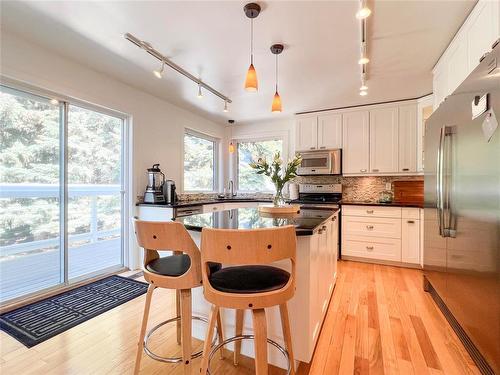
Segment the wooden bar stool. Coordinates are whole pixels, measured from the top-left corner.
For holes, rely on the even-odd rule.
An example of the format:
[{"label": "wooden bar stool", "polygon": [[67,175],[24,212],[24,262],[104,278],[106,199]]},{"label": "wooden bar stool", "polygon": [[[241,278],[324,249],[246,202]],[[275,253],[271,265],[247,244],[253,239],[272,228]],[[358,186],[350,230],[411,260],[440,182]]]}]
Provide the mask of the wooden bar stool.
[{"label": "wooden bar stool", "polygon": [[[191,374],[191,359],[201,356],[202,351],[192,354],[191,339],[191,319],[201,320],[208,323],[207,319],[192,316],[191,288],[200,287],[202,283],[200,252],[193,240],[182,224],[178,222],[155,222],[143,221],[135,219],[134,224],[138,245],[144,249],[144,264],[143,271],[145,280],[150,284],[147,292],[144,312],[138,345],[134,374],[139,372],[143,349],[152,358],[163,362],[172,363],[184,362],[184,374]],[[149,313],[153,291],[158,287],[176,290],[176,298],[177,316],[155,326],[146,334]],[[154,354],[147,346],[149,338],[159,327],[177,320],[177,342],[182,345],[182,357],[167,358]],[[159,256],[158,250],[174,251],[174,255],[163,257]],[[219,318],[217,328],[219,341],[223,341],[222,330],[222,325]],[[221,269],[221,264],[210,264],[208,273]],[[209,335],[212,341],[213,335]],[[208,347],[214,343],[210,342]]]},{"label": "wooden bar stool", "polygon": [[[243,339],[254,338],[255,350],[256,375],[268,375],[267,342],[277,347],[288,357],[290,373],[294,374],[294,361],[287,305],[287,301],[293,297],[295,289],[296,235],[294,226],[287,227],[249,230],[203,229],[201,243],[203,287],[205,298],[212,303],[200,372],[204,375],[209,368],[210,360],[217,349],[228,343]],[[210,343],[212,339],[214,326],[219,317],[219,308],[229,308],[236,309],[236,336],[225,340],[210,351]],[[267,328],[265,308],[279,305],[284,339],[286,349],[267,338]],[[252,314],[254,335],[242,335],[243,311],[250,308]],[[291,263],[291,272],[268,265],[284,259],[289,259]],[[212,262],[222,263],[229,266],[212,273],[209,266]],[[234,361],[237,365],[241,345],[235,345]]]}]

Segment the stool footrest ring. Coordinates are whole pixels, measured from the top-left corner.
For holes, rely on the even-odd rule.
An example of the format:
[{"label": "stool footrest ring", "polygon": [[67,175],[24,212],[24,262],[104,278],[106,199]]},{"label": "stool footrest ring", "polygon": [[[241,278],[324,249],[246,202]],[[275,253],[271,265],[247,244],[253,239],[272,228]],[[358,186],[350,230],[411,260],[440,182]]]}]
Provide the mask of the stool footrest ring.
[{"label": "stool footrest ring", "polygon": [[[153,327],[146,335],[144,341],[144,351],[147,355],[153,359],[163,362],[170,363],[179,363],[183,361],[182,357],[163,357],[158,355],[151,351],[148,346],[149,340],[151,336],[156,330],[165,325],[174,322],[179,321],[182,317],[178,316],[162,322]],[[201,317],[195,316],[191,316],[192,320],[196,320],[208,323],[208,319]],[[201,356],[204,350],[199,351],[191,354],[191,359],[197,358]],[[214,339],[212,343],[213,347],[217,341],[217,335],[214,335]]]},{"label": "stool footrest ring", "polygon": [[[218,350],[228,344],[235,341],[248,340],[254,339],[254,335],[237,335],[239,336],[234,336],[223,341],[211,349],[209,356],[207,374],[211,375],[210,368],[210,363],[213,357]],[[287,370],[286,374],[289,375],[291,372],[291,365],[288,352],[285,348],[276,342],[268,338],[267,337],[267,342],[277,348],[282,354],[285,358],[287,363]]]}]

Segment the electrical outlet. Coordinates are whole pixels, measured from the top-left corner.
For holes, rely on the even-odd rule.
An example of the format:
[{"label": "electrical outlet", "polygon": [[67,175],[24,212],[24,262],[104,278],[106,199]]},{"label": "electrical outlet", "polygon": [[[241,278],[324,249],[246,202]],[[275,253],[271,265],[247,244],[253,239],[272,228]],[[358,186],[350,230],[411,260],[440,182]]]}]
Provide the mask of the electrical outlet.
[{"label": "electrical outlet", "polygon": [[388,190],[392,190],[392,183],[386,183],[385,185],[385,189]]}]

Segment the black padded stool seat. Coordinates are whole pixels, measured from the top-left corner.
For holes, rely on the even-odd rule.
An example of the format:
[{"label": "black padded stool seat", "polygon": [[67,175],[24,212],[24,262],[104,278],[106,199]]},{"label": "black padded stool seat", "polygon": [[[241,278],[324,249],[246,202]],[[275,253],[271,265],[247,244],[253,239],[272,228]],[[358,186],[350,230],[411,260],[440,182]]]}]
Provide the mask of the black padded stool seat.
[{"label": "black padded stool seat", "polygon": [[232,293],[238,293],[242,294],[266,292],[281,289],[287,284],[290,274],[286,271],[282,269],[270,266],[260,265],[249,265],[243,266],[228,267],[212,273],[209,277],[210,284],[215,289],[223,292]]},{"label": "black padded stool seat", "polygon": [[[150,262],[146,265],[146,269],[150,272],[166,276],[180,276],[185,273],[189,269],[191,262],[189,257],[186,253],[181,255],[175,255],[164,257],[159,258],[154,260]],[[210,272],[212,273],[217,271],[221,269],[221,264],[215,263],[210,263]]]}]

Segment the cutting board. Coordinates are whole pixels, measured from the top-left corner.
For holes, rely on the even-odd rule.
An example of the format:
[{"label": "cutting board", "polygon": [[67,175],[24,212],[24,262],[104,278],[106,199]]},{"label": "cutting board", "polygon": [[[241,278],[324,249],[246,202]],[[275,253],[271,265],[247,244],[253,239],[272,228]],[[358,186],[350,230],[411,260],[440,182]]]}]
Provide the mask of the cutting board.
[{"label": "cutting board", "polygon": [[394,197],[394,201],[398,203],[419,203],[423,204],[424,200],[424,180],[419,180],[417,181],[393,181]]}]

